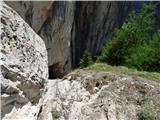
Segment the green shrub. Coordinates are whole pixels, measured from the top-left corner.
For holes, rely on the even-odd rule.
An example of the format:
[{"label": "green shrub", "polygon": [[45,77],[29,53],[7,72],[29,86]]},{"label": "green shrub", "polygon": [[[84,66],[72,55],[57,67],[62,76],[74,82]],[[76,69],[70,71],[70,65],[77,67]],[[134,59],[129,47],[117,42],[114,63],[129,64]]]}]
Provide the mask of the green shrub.
[{"label": "green shrub", "polygon": [[93,64],[94,62],[92,56],[88,51],[89,50],[85,50],[82,58],[80,61],[80,67],[83,68]]},{"label": "green shrub", "polygon": [[56,108],[52,108],[52,112],[51,110],[52,116],[53,118],[58,119],[61,115],[60,110],[59,112]]},{"label": "green shrub", "polygon": [[155,71],[160,72],[160,29],[158,32],[154,34],[153,39],[154,40],[152,40],[148,43],[147,43],[144,45],[137,48],[135,53],[131,54],[131,55],[128,61],[128,66],[131,67],[132,67],[136,68],[140,70],[151,71]]},{"label": "green shrub", "polygon": [[129,19],[125,22],[121,28],[116,30],[114,36],[106,43],[102,49],[100,58],[99,56],[98,59],[98,61],[103,62],[107,62],[108,64],[115,65],[125,65],[128,61],[129,58],[131,54],[135,52],[136,48],[144,44],[146,41],[151,40],[152,34],[153,34],[154,16],[154,6],[151,4],[144,4],[142,8],[139,12],[132,12],[129,17]]},{"label": "green shrub", "polygon": [[137,114],[138,120],[160,120],[159,116],[148,108],[144,107],[140,108],[137,112]]}]

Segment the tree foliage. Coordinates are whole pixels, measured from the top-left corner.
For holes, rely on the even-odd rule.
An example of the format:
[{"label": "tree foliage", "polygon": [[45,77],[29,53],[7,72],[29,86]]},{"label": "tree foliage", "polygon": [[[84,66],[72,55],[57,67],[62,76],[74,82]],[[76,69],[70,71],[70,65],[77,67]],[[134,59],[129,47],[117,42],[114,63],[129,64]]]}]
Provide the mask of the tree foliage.
[{"label": "tree foliage", "polygon": [[[154,29],[154,25],[155,17],[154,19],[155,13],[155,7],[154,5],[150,3],[151,4],[144,4],[140,11],[138,12],[133,11],[129,16],[129,19],[124,23],[122,27],[116,30],[114,36],[107,42],[106,43],[102,49],[101,54],[98,58],[98,61],[103,62],[107,62],[108,64],[115,65],[126,65],[131,67],[135,67],[142,70],[149,70],[151,66],[152,67],[156,67],[155,66],[160,63],[157,63],[159,58],[157,57],[158,52],[156,52],[158,48],[157,49],[153,49],[153,47],[152,47],[154,43],[159,44],[159,32],[155,34],[152,41],[152,37],[155,30]],[[157,71],[157,68],[152,68],[151,71]],[[144,60],[144,55],[146,60]]]},{"label": "tree foliage", "polygon": [[135,53],[131,54],[130,59],[128,61],[128,66],[130,67],[134,67],[140,70],[151,71],[155,71],[160,72],[160,29],[159,31],[155,33],[152,40],[142,46],[141,46],[137,48]]},{"label": "tree foliage", "polygon": [[92,56],[87,49],[86,51],[85,49],[82,59],[80,61],[80,67],[83,68],[88,66],[94,63]]}]

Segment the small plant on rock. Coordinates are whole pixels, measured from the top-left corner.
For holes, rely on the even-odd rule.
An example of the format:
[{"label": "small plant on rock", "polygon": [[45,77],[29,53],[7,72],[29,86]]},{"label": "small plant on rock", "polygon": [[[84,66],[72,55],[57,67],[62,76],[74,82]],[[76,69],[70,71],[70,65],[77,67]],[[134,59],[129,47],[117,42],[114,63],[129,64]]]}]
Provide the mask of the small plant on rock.
[{"label": "small plant on rock", "polygon": [[158,115],[148,108],[144,107],[140,108],[137,112],[138,120],[159,120],[160,119]]},{"label": "small plant on rock", "polygon": [[51,109],[53,110],[51,111],[52,115],[53,118],[58,119],[61,115],[60,111],[58,111],[55,107]]},{"label": "small plant on rock", "polygon": [[83,68],[93,64],[94,62],[92,56],[87,49],[86,51],[85,49],[82,59],[80,61],[80,67]]}]

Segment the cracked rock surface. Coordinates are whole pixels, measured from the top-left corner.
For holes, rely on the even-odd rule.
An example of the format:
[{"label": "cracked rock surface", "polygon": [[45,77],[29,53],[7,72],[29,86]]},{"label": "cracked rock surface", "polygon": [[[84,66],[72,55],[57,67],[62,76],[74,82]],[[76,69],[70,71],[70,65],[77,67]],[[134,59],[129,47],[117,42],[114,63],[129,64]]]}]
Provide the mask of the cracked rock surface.
[{"label": "cracked rock surface", "polygon": [[[85,71],[80,71],[79,76],[73,79],[69,76],[62,80],[63,79],[48,80],[44,94],[42,98],[41,110],[38,117],[38,120],[53,120],[52,113],[53,108],[57,110],[61,115],[58,120],[137,120],[136,112],[143,102],[146,96],[150,96],[159,100],[160,98],[160,85],[159,83],[141,78],[135,78],[130,76],[124,75],[119,75],[107,72]],[[101,81],[107,81],[105,82],[100,82],[104,85],[93,85],[93,81],[93,80],[98,82]],[[92,84],[93,90],[90,86],[90,90],[86,87],[90,85],[88,84]],[[87,81],[91,81],[91,83]]]},{"label": "cracked rock surface", "polygon": [[2,116],[3,117],[13,110],[13,109],[17,109],[17,110],[22,107],[26,104],[31,103],[31,105],[37,103],[41,95],[41,91],[43,87],[44,80],[48,77],[48,70],[47,53],[44,42],[43,41],[29,26],[16,12],[5,4],[6,3],[1,2],[2,7],[0,11],[1,17],[1,30],[0,53],[0,64],[1,68],[0,77],[1,90]]}]

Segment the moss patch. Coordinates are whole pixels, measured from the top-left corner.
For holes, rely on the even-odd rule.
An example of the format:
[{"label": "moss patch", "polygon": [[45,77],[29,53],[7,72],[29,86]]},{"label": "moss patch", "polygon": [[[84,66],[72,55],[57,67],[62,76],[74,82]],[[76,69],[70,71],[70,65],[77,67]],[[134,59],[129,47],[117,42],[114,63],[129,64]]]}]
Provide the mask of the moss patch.
[{"label": "moss patch", "polygon": [[116,81],[116,77],[114,75],[106,74],[102,76],[97,78],[91,77],[93,78],[89,78],[83,81],[83,85],[85,89],[91,93],[94,93],[98,91],[96,90],[100,90],[103,85],[105,85],[109,84],[109,83],[114,81],[115,79]]},{"label": "moss patch", "polygon": [[150,80],[154,80],[160,82],[160,73],[156,72],[150,72],[142,71],[138,71],[135,69],[130,69],[126,67],[122,66],[111,66],[104,63],[95,63],[95,64],[90,66],[86,68],[83,69],[86,70],[91,70],[102,71],[106,71],[115,73],[119,73],[133,76],[138,77],[142,77]]},{"label": "moss patch", "polygon": [[143,107],[137,110],[137,114],[138,120],[160,120],[160,117],[154,112],[149,108],[145,107]]},{"label": "moss patch", "polygon": [[52,117],[56,119],[58,119],[61,115],[60,110],[59,112],[56,108],[52,108],[51,113],[52,113]]},{"label": "moss patch", "polygon": [[75,70],[63,77],[63,79],[75,80],[76,78],[80,76],[80,72],[77,68],[77,70]]},{"label": "moss patch", "polygon": [[160,120],[160,102],[158,97],[149,96],[145,96],[142,103],[141,107],[137,110],[137,114],[138,120]]}]

